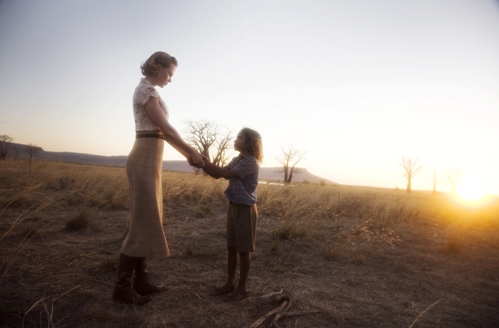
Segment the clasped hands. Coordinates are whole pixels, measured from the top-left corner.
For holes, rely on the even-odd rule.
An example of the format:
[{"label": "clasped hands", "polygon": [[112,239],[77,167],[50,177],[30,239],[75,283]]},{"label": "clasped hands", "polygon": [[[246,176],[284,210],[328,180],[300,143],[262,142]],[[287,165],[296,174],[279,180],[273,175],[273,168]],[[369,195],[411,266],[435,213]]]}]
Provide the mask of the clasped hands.
[{"label": "clasped hands", "polygon": [[195,155],[196,156],[188,156],[187,160],[188,160],[189,165],[193,166],[197,168],[201,168],[205,167],[205,163],[210,161],[209,160],[208,157],[204,155],[197,152]]}]

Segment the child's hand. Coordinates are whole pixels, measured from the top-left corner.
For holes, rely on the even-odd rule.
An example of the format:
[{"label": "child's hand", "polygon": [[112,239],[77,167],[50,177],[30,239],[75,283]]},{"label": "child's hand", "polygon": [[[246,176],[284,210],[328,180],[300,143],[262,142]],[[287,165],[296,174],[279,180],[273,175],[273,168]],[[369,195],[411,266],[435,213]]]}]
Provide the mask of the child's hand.
[{"label": "child's hand", "polygon": [[190,165],[199,168],[201,168],[205,166],[204,159],[205,156],[197,152],[188,157],[188,161]]}]

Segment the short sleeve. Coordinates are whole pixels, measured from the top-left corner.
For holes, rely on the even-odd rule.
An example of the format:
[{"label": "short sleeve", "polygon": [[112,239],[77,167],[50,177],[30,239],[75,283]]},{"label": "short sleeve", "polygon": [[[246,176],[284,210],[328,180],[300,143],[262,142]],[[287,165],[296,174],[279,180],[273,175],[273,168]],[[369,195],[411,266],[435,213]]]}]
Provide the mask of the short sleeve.
[{"label": "short sleeve", "polygon": [[228,164],[222,167],[223,169],[230,170],[232,169],[232,167],[237,160],[239,158],[235,157],[228,163]]},{"label": "short sleeve", "polygon": [[235,163],[235,165],[233,164],[230,169],[236,173],[242,179],[243,179],[247,176],[256,172],[258,172],[259,168],[258,163],[255,157],[251,156],[245,156]]},{"label": "short sleeve", "polygon": [[145,106],[150,97],[160,98],[159,95],[157,91],[152,85],[148,84],[141,84],[138,89],[135,95],[135,102],[141,106]]}]

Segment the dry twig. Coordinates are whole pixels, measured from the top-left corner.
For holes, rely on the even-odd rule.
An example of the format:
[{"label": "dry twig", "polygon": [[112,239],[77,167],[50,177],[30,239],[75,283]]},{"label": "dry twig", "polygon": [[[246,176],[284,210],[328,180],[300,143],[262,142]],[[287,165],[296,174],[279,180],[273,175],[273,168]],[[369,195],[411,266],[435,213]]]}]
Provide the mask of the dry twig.
[{"label": "dry twig", "polygon": [[282,318],[293,316],[297,316],[316,313],[320,312],[319,310],[299,311],[291,312],[287,312],[294,304],[297,298],[297,294],[292,294],[291,298],[287,295],[283,293],[283,288],[278,292],[273,292],[263,295],[259,297],[255,298],[255,301],[260,304],[268,302],[273,299],[280,301],[281,299],[285,299],[283,303],[278,307],[269,312],[263,316],[250,326],[250,328],[256,328],[262,323],[269,317],[275,314],[276,315],[271,324],[272,327],[278,328],[277,322]]},{"label": "dry twig", "polygon": [[419,314],[411,324],[409,327],[410,328],[412,328],[419,318],[426,312],[431,308],[437,304],[445,298],[442,298],[432,304]]},{"label": "dry twig", "polygon": [[[55,324],[53,323],[54,303],[56,300],[76,289],[81,287],[81,285],[77,285],[60,295],[52,299],[50,310],[47,305],[47,304],[46,300],[45,302],[46,297],[44,297],[34,303],[25,313],[23,319],[23,327],[24,325],[24,319],[28,313],[41,303],[43,304],[43,309],[47,317],[47,326],[50,327],[55,327]],[[61,322],[67,315],[57,322],[57,323]]]},{"label": "dry twig", "polygon": [[273,296],[280,295],[283,293],[283,289],[281,287],[280,291],[276,291],[260,296],[255,298],[254,301],[258,303],[264,303],[272,298]]},{"label": "dry twig", "polygon": [[280,306],[272,310],[260,318],[249,327],[250,328],[255,328],[259,326],[262,323],[269,317],[275,314],[276,313],[278,313],[284,309],[288,302],[286,301],[284,301]]},{"label": "dry twig", "polygon": [[277,321],[281,318],[282,314],[289,310],[294,303],[296,299],[296,294],[293,294],[286,307],[281,313],[278,313],[272,322],[273,327],[274,325],[277,326]]}]

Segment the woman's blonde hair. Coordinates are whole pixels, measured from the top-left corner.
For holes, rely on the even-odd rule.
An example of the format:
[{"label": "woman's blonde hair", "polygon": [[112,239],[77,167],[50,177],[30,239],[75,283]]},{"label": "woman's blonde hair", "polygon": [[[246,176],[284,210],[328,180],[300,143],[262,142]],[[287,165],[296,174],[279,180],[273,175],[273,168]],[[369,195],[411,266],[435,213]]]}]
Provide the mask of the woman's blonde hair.
[{"label": "woman's blonde hair", "polygon": [[152,54],[140,67],[143,75],[153,77],[157,75],[159,70],[159,65],[160,65],[166,68],[171,64],[178,66],[178,62],[176,58],[172,56],[165,52],[159,51]]},{"label": "woman's blonde hair", "polygon": [[244,137],[246,146],[250,154],[256,158],[259,163],[262,163],[263,159],[263,148],[261,135],[256,131],[252,129],[245,127],[240,132]]}]

